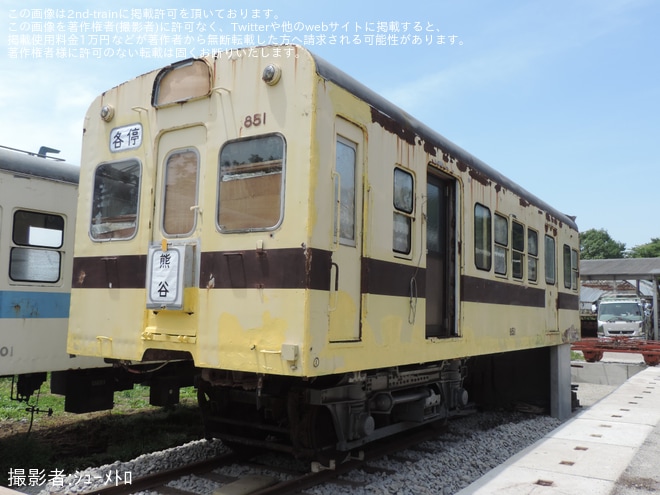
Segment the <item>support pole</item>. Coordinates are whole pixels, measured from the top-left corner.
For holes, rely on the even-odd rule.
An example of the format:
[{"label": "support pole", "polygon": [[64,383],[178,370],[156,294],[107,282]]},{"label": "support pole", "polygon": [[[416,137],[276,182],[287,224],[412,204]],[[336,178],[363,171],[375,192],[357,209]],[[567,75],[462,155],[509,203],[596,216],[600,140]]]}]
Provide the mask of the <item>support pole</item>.
[{"label": "support pole", "polygon": [[653,282],[653,324],[654,322],[653,329],[653,340],[659,340],[658,321],[658,298],[659,280],[659,276],[654,276],[652,280]]},{"label": "support pole", "polygon": [[565,420],[571,416],[572,412],[571,383],[571,343],[551,347],[550,354],[550,382],[551,416],[561,420]]}]

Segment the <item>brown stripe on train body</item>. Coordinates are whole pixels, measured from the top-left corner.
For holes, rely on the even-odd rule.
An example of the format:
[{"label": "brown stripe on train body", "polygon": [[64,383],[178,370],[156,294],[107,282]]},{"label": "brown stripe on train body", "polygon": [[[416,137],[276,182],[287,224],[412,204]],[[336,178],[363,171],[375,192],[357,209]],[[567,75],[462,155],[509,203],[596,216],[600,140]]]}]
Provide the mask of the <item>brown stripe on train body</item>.
[{"label": "brown stripe on train body", "polygon": [[[208,252],[202,253],[199,288],[255,288],[330,290],[331,253],[326,250],[291,248],[262,251],[253,250]],[[146,255],[132,255],[128,256],[74,258],[73,288],[92,288],[133,289],[145,287]],[[410,282],[414,277],[418,298],[425,298],[426,270],[414,266],[367,258],[362,258],[362,293],[404,297],[410,297]],[[494,304],[507,304],[534,307],[545,307],[545,293],[543,289],[467,276],[461,276],[461,301]],[[558,309],[577,309],[579,300],[578,296],[559,292]]]}]

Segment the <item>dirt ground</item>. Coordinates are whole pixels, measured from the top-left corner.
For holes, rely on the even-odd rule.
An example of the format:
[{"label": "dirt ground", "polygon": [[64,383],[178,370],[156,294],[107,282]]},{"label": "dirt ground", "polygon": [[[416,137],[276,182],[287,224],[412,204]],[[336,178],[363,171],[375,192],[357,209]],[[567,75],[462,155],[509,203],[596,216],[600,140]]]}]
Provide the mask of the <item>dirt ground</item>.
[{"label": "dirt ground", "polygon": [[0,444],[7,444],[19,443],[30,439],[48,446],[54,450],[61,453],[65,450],[75,450],[76,446],[80,449],[89,444],[90,437],[96,436],[100,438],[107,435],[96,435],[112,422],[112,414],[107,411],[96,412],[78,415],[61,413],[49,417],[45,414],[39,414],[30,427],[29,413],[26,412],[26,418],[19,420],[8,420],[0,421]]},{"label": "dirt ground", "polygon": [[13,469],[34,469],[43,470],[47,473],[55,469],[70,473],[93,466],[99,466],[118,461],[128,461],[144,453],[165,449],[203,438],[203,429],[197,406],[178,406],[170,410],[161,409],[119,414],[109,411],[81,414],[60,413],[52,416],[40,415],[30,429],[29,414],[23,419],[16,421],[0,421],[0,486],[7,486],[9,472]]}]

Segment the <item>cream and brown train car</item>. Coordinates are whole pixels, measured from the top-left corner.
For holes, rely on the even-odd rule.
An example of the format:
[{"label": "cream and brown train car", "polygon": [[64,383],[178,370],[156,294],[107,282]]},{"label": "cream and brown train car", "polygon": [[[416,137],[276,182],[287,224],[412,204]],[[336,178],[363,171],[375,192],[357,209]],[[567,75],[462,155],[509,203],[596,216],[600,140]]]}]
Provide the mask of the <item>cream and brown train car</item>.
[{"label": "cream and brown train car", "polygon": [[316,454],[327,448],[345,451],[394,432],[463,413],[473,401],[535,402],[561,416],[570,400],[569,343],[578,337],[578,232],[574,220],[562,214],[331,65],[299,46],[268,46],[223,52],[206,58],[183,61],[139,77],[101,94],[91,105],[85,120],[68,347],[70,353],[101,357],[132,365],[165,361],[194,363],[207,434],[238,444],[244,442]]},{"label": "cream and brown train car", "polygon": [[77,392],[85,387],[96,373],[106,374],[108,365],[102,359],[68,354],[66,349],[77,199],[79,166],[48,155],[59,151],[45,146],[36,153],[0,146],[0,377],[12,377],[9,399],[27,403],[25,410],[32,413],[45,412],[37,407],[38,401],[30,400],[47,380],[49,372],[52,393],[67,394],[66,403],[68,409],[84,412],[76,402]]}]

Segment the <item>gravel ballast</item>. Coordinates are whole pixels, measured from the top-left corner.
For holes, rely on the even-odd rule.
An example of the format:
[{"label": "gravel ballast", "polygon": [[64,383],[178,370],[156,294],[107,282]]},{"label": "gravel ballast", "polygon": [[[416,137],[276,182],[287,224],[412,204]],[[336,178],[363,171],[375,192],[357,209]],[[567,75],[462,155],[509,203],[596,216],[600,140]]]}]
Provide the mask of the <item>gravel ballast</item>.
[{"label": "gravel ballast", "polygon": [[[482,412],[463,418],[450,421],[447,430],[432,441],[423,442],[420,449],[405,450],[393,458],[385,458],[369,462],[370,466],[389,470],[371,472],[353,471],[345,478],[360,483],[347,486],[331,484],[308,489],[307,493],[320,495],[351,494],[437,494],[447,495],[455,493],[530,445],[560,425],[561,421],[545,416],[532,416],[520,413]],[[38,492],[29,490],[40,495],[82,493],[130,478],[134,479],[160,471],[203,460],[227,451],[222,442],[201,440],[160,452],[142,455],[128,462],[119,462],[52,479]],[[203,495],[210,495],[222,485],[197,476],[189,476],[171,483],[172,486]],[[226,476],[239,477],[263,474],[285,478],[275,470],[230,466],[215,471]],[[283,463],[282,456],[273,455],[273,462]],[[300,468],[300,461],[291,460],[292,467]],[[266,453],[262,462],[270,463]],[[142,492],[146,495],[157,492]]]}]

